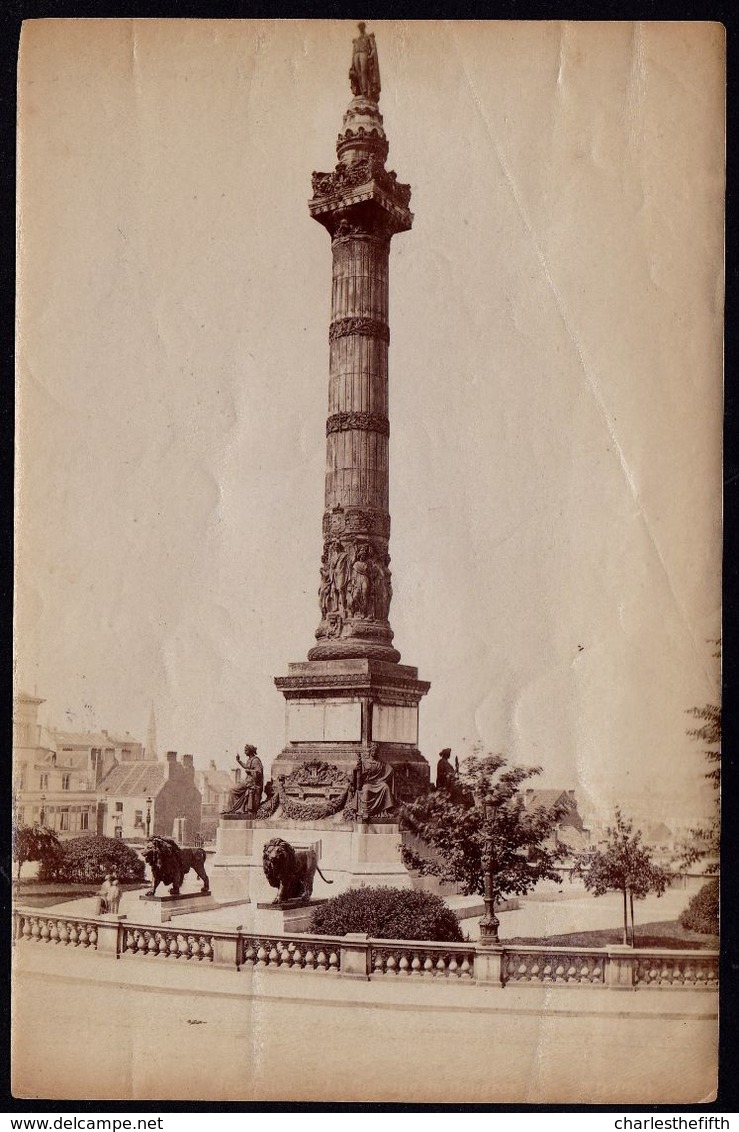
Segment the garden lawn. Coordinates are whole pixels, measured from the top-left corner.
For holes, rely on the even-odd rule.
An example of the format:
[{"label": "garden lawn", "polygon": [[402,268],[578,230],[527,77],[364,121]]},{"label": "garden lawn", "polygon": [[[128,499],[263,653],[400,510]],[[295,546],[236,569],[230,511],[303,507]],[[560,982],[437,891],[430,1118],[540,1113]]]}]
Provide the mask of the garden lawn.
[{"label": "garden lawn", "polygon": [[[640,948],[661,948],[693,950],[698,949],[718,949],[719,941],[718,937],[713,935],[704,935],[683,929],[677,921],[664,920],[637,925],[635,933],[635,947]],[[514,937],[503,941],[505,945],[544,945],[560,947],[602,947],[623,943],[623,932],[621,927],[606,929],[590,930],[539,937]]]}]

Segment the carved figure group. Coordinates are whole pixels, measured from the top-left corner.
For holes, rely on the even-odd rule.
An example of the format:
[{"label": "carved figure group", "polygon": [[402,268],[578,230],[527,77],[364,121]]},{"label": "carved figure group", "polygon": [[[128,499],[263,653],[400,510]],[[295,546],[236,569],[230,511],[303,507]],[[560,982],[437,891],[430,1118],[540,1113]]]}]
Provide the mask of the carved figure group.
[{"label": "carved figure group", "polygon": [[392,595],[391,574],[389,568],[390,557],[385,553],[381,558],[370,543],[359,543],[356,547],[334,540],[324,549],[320,570],[319,601],[323,620],[336,623],[339,629],[348,616],[377,621],[387,621]]},{"label": "carved figure group", "polygon": [[253,816],[258,809],[262,798],[264,783],[264,774],[263,765],[257,753],[257,749],[253,745],[247,744],[244,749],[245,761],[237,754],[236,758],[237,762],[244,772],[244,777],[239,781],[231,792],[230,801],[230,808],[224,813],[231,814],[242,814],[246,816]]},{"label": "carved figure group", "polygon": [[316,871],[327,884],[334,882],[325,877],[319,868],[317,854],[313,848],[297,849],[281,838],[273,838],[265,844],[263,851],[263,867],[266,879],[271,886],[279,890],[273,903],[279,904],[292,899],[309,899],[312,895]]},{"label": "carved figure group", "polygon": [[351,89],[355,97],[363,96],[376,103],[381,92],[379,64],[374,34],[366,34],[366,24],[362,22],[358,24],[359,36],[353,40],[352,51],[352,59],[349,74]]},{"label": "carved figure group", "polygon": [[178,895],[185,875],[192,869],[203,883],[201,893],[205,894],[209,893],[209,879],[205,870],[206,852],[201,848],[180,847],[174,839],[154,837],[149,840],[143,856],[150,868],[152,877],[152,887],[146,892],[146,896],[154,896],[159,883],[170,884],[170,895]]}]

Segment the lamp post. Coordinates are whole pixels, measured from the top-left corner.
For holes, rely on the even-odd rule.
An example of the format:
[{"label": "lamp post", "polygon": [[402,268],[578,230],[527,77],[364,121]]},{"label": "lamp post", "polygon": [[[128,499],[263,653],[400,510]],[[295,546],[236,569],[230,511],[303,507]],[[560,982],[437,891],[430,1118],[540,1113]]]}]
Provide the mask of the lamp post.
[{"label": "lamp post", "polygon": [[39,823],[43,828],[45,821],[45,808],[46,796],[42,792],[40,800],[40,812]]},{"label": "lamp post", "polygon": [[492,799],[482,795],[480,800],[484,824],[484,835],[482,856],[485,914],[479,923],[481,944],[488,946],[499,946],[498,932],[499,922],[494,910],[494,887],[493,882],[494,868],[493,845],[493,833],[494,805]]},{"label": "lamp post", "polygon": [[146,814],[146,833],[147,841],[150,837],[151,821],[151,813],[152,799],[149,795],[146,800],[147,811]]}]

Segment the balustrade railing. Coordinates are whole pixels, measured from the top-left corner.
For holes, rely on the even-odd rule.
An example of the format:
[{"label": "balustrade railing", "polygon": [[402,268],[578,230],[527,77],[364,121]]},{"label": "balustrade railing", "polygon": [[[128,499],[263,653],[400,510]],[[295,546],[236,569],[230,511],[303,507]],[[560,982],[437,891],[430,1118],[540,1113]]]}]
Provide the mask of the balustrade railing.
[{"label": "balustrade railing", "polygon": [[472,981],[474,977],[475,945],[455,947],[448,944],[439,945],[398,941],[372,941],[370,949],[370,976],[460,980]]},{"label": "balustrade railing", "polygon": [[597,949],[570,949],[526,947],[504,948],[504,956],[502,964],[502,980],[503,984],[521,982],[549,984],[596,985],[605,983],[605,973],[608,960],[607,952]]},{"label": "balustrade railing", "polygon": [[170,927],[129,923],[125,917],[74,917],[16,907],[13,914],[15,941],[86,949],[115,958],[173,960],[231,969],[286,971],[380,980],[395,978],[463,984],[582,986],[622,988],[715,988],[719,980],[719,954],[714,951],[672,951],[664,949],[538,947],[533,945],[486,948],[476,943],[444,944],[371,939],[363,935],[333,937],[298,934],[270,935]]},{"label": "balustrade railing", "polygon": [[56,945],[96,949],[98,936],[96,920],[73,917],[51,916],[46,913],[41,914],[19,911],[14,914],[16,918],[16,938],[27,940],[46,942]]},{"label": "balustrade railing", "polygon": [[719,958],[717,954],[696,951],[690,952],[638,952],[634,956],[634,981],[636,986],[665,987],[717,987],[719,978]]},{"label": "balustrade railing", "polygon": [[340,972],[340,940],[320,937],[287,937],[247,935],[239,935],[239,956],[236,964],[241,967],[259,969],[269,968],[282,970],[313,971],[321,973]]},{"label": "balustrade railing", "polygon": [[213,962],[213,934],[152,927],[148,928],[122,925],[121,953],[140,956],[151,955],[169,958]]}]

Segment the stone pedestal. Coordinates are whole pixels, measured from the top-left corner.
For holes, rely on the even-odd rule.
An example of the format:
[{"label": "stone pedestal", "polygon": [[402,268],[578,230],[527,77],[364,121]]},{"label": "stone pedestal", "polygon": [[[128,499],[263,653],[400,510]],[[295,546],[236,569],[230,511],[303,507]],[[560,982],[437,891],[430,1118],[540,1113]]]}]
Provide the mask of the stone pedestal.
[{"label": "stone pedestal", "polygon": [[210,870],[211,887],[220,902],[227,893],[238,891],[240,900],[270,905],[277,891],[269,885],[263,872],[262,855],[264,844],[278,836],[298,848],[312,848],[317,852],[319,867],[326,880],[316,873],[313,895],[316,899],[328,899],[350,888],[381,885],[407,889],[414,888],[414,879],[402,863],[400,856],[401,834],[398,824],[356,824],[342,821],[338,818],[311,822],[282,820],[222,819],[218,829],[216,854]]},{"label": "stone pedestal", "polygon": [[315,900],[291,901],[281,905],[260,903],[253,909],[253,932],[258,933],[263,933],[267,935],[302,933],[308,931],[313,910],[316,906],[323,904],[326,900]]},{"label": "stone pedestal", "polygon": [[[273,781],[290,774],[305,761],[319,760],[337,767],[350,781],[360,752],[367,751],[370,743],[377,743],[377,756],[393,769],[395,796],[402,801],[410,801],[429,784],[429,765],[418,748],[418,718],[419,702],[429,689],[429,683],[421,680],[415,667],[369,658],[348,658],[290,663],[287,676],[275,677],[275,683],[285,696],[287,744],[271,765]],[[303,801],[320,800],[309,795]]]},{"label": "stone pedestal", "polygon": [[158,896],[140,895],[139,900],[147,904],[147,918],[152,922],[164,924],[170,921],[173,917],[190,913],[207,911],[217,907],[218,903],[212,893],[203,894],[204,893],[181,893],[176,896],[172,895]]}]

